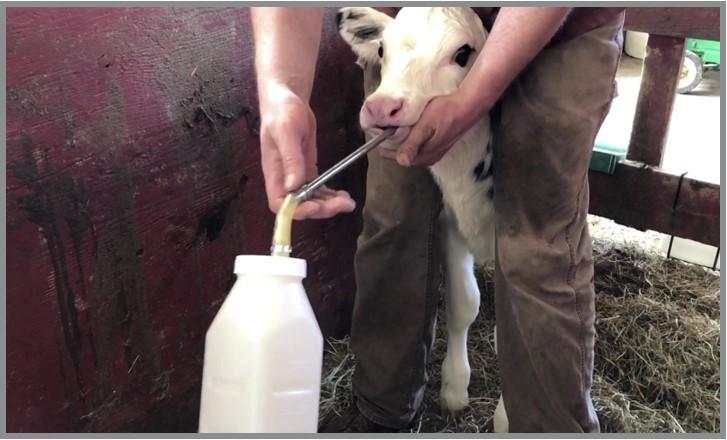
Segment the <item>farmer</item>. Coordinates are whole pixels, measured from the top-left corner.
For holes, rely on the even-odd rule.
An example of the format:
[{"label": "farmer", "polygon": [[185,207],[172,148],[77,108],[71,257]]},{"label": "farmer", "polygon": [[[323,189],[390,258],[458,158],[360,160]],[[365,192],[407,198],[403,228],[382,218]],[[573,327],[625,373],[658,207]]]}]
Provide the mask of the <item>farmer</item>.
[{"label": "farmer", "polygon": [[[489,111],[493,117],[495,178],[496,244],[495,291],[498,357],[504,401],[511,432],[598,432],[599,424],[590,396],[594,358],[595,320],[591,241],[586,220],[588,209],[588,167],[594,139],[615,93],[615,73],[620,59],[623,8],[482,8],[478,11],[490,33],[481,53],[457,93],[433,99],[400,147],[395,161],[369,153],[367,193],[363,212],[364,224],[355,259],[357,291],[352,320],[351,345],[357,362],[353,380],[355,403],[349,413],[323,423],[322,432],[382,432],[408,429],[419,417],[426,381],[426,364],[433,337],[439,285],[438,246],[435,223],[441,202],[437,188],[425,166],[436,163],[477,118]],[[316,175],[316,124],[309,104],[320,38],[323,10],[316,8],[253,8],[252,15],[256,45],[256,62],[261,121],[261,158],[270,209],[276,211],[285,195]],[[354,210],[355,203],[345,191],[325,190],[316,199],[299,205],[295,218],[325,218]],[[366,92],[376,89],[371,72],[366,72]]]}]

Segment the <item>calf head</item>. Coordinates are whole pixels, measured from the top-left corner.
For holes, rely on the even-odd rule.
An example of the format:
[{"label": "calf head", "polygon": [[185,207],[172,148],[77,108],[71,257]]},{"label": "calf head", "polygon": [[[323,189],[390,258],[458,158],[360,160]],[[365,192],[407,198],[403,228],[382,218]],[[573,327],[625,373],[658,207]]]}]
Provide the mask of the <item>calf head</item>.
[{"label": "calf head", "polygon": [[378,87],[365,101],[360,112],[360,123],[363,129],[374,134],[386,127],[399,127],[390,141],[401,141],[408,133],[410,127],[418,121],[426,105],[432,98],[454,92],[462,81],[485,43],[486,32],[478,16],[470,8],[452,7],[403,7],[394,19],[371,8],[349,7],[341,9],[337,17],[339,32],[358,57],[358,64],[364,68],[380,68],[381,81]]}]

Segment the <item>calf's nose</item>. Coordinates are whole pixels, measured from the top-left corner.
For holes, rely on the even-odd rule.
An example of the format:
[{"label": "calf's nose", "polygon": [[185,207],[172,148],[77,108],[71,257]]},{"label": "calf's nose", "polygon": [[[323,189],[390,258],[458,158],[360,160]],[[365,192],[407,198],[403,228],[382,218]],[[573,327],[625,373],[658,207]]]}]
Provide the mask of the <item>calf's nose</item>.
[{"label": "calf's nose", "polygon": [[369,118],[373,125],[380,126],[397,126],[402,117],[404,108],[404,99],[400,97],[387,96],[381,95],[379,96],[372,96],[367,99],[364,106]]}]

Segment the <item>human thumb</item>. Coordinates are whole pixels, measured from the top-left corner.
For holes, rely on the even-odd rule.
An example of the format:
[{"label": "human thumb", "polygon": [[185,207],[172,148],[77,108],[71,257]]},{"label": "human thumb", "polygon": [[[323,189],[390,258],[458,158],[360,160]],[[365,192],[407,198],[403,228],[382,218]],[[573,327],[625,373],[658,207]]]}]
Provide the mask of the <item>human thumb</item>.
[{"label": "human thumb", "polygon": [[303,185],[305,176],[305,161],[303,153],[303,143],[302,139],[287,135],[282,135],[278,145],[283,171],[285,191],[290,192],[296,190]]}]

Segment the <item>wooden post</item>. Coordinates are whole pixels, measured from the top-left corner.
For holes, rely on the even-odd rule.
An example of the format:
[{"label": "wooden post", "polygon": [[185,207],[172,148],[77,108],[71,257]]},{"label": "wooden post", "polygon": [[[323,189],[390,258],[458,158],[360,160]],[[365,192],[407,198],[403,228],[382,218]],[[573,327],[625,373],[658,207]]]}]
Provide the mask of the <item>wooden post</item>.
[{"label": "wooden post", "polygon": [[658,167],[662,164],[663,154],[677,88],[685,45],[685,39],[680,37],[672,37],[651,34],[648,40],[647,51],[642,74],[642,79],[636,109],[627,159]]}]

